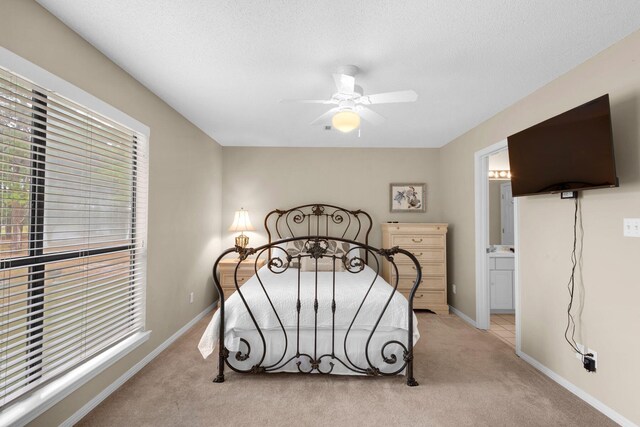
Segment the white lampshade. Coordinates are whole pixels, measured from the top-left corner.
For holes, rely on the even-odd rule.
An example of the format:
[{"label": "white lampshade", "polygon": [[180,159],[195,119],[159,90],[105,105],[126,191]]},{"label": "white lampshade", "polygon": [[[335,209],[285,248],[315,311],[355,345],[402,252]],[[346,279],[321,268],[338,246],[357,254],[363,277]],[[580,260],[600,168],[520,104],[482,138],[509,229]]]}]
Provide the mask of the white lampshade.
[{"label": "white lampshade", "polygon": [[355,112],[351,110],[342,110],[335,114],[332,118],[332,127],[344,133],[350,132],[356,129],[360,126],[360,116]]},{"label": "white lampshade", "polygon": [[230,231],[242,232],[247,231],[251,231],[255,230],[251,223],[248,212],[242,209],[235,212],[234,220],[229,230]]}]

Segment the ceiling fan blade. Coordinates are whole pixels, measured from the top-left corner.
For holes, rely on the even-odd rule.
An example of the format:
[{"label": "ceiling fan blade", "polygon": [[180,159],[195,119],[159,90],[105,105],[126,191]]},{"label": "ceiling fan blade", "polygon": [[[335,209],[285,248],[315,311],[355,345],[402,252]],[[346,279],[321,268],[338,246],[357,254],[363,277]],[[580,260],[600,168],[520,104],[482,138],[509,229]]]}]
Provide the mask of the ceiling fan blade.
[{"label": "ceiling fan blade", "polygon": [[375,104],[392,103],[409,102],[413,102],[417,100],[418,96],[416,92],[412,90],[406,90],[402,91],[399,91],[375,94],[363,96],[359,98],[358,102],[362,104],[368,105]]},{"label": "ceiling fan blade", "polygon": [[297,103],[318,104],[329,104],[336,103],[332,101],[334,100],[313,100],[293,99],[282,99],[278,102],[283,103]]},{"label": "ceiling fan blade", "polygon": [[329,110],[320,116],[310,123],[312,125],[319,125],[330,124],[332,116],[340,109],[337,107]]},{"label": "ceiling fan blade", "polygon": [[354,93],[355,83],[355,77],[350,75],[334,73],[333,78],[339,93],[350,94]]},{"label": "ceiling fan blade", "polygon": [[355,109],[361,117],[372,124],[377,125],[384,123],[386,119],[381,115],[366,107],[359,106]]}]

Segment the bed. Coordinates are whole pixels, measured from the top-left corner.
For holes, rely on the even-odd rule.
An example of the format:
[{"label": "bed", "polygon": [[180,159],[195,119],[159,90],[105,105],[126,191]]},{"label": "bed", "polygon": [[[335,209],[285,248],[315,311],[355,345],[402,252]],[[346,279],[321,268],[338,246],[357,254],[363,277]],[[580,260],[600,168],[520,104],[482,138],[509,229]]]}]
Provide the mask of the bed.
[{"label": "bed", "polygon": [[[218,350],[218,373],[213,382],[223,382],[225,365],[238,373],[253,373],[294,372],[298,373],[378,376],[405,375],[408,386],[418,385],[413,375],[413,346],[419,338],[417,320],[413,311],[413,297],[422,277],[419,262],[411,253],[398,247],[379,249],[368,244],[372,224],[370,216],[361,210],[349,210],[328,204],[311,204],[284,210],[276,209],[264,217],[269,243],[255,248],[230,247],[216,260],[213,271],[214,281],[219,294],[220,307],[205,330],[198,347],[204,358]],[[381,262],[388,262],[396,270],[394,257],[407,256],[415,265],[416,277],[408,299],[397,291],[398,283],[389,284],[380,277]],[[237,265],[248,260],[253,263],[255,275],[241,285],[235,280],[236,291],[226,299],[218,278],[218,264],[223,258],[236,258]],[[259,269],[256,259],[266,259],[265,265]]]}]

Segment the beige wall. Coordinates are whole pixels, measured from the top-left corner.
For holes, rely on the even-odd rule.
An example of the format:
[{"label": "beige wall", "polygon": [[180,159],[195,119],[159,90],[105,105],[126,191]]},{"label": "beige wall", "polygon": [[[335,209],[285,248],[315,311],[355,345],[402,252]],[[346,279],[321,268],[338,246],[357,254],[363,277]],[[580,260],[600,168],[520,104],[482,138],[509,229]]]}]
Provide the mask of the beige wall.
[{"label": "beige wall", "polygon": [[568,299],[567,282],[569,276],[573,212],[572,201],[560,200],[558,195],[519,198],[522,350],[540,362],[635,423],[640,423],[640,406],[635,392],[640,375],[640,366],[637,362],[640,344],[636,338],[640,324],[640,282],[637,267],[640,256],[640,239],[622,237],[623,217],[640,217],[640,31],[613,46],[453,141],[441,150],[442,180],[459,191],[443,191],[443,219],[453,224],[449,248],[450,283],[457,283],[457,295],[449,295],[451,303],[470,317],[475,318],[474,197],[474,152],[504,139],[509,135],[606,93],[611,97],[615,149],[620,188],[585,191],[582,198],[582,213],[585,234],[582,267],[579,277],[584,287],[584,308],[579,318],[578,339],[599,353],[598,373],[589,374],[584,371],[563,337]]},{"label": "beige wall", "polygon": [[[263,148],[223,147],[223,157],[225,166],[223,174],[223,243],[225,247],[233,246],[233,233],[226,231],[231,224],[234,211],[242,207],[250,212],[251,221],[257,230],[250,234],[251,246],[267,242],[262,220],[269,211],[276,208],[288,208],[309,203],[319,202],[332,204],[348,208],[365,210],[372,216],[373,226],[370,242],[373,246],[380,246],[380,223],[392,220],[411,222],[436,222],[442,220],[441,189],[439,159],[439,150],[433,149],[281,148]],[[427,186],[427,213],[389,213],[389,184],[393,182],[425,182]]]},{"label": "beige wall", "polygon": [[489,180],[489,241],[491,245],[500,245],[501,243],[501,184],[506,181]]},{"label": "beige wall", "polygon": [[[150,170],[147,311],[147,328],[153,331],[149,341],[75,392],[34,421],[32,425],[53,426],[62,422],[214,301],[214,294],[210,274],[211,264],[220,247],[221,147],[207,136],[33,1],[15,0],[3,0],[0,7],[3,18],[0,28],[0,45],[6,48],[114,106],[150,127]],[[188,304],[189,291],[195,292],[195,304]]]}]

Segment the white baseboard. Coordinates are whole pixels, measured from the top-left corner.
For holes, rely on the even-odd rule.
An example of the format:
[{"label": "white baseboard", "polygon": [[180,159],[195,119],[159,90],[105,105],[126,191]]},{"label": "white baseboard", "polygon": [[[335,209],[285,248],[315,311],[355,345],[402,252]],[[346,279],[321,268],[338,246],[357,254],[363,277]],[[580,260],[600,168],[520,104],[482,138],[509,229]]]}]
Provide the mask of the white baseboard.
[{"label": "white baseboard", "polygon": [[520,358],[528,363],[538,370],[563,387],[620,425],[626,427],[638,427],[637,425],[605,404],[550,369],[532,357],[520,351],[516,353]]},{"label": "white baseboard", "polygon": [[473,326],[473,327],[477,327],[476,321],[472,319],[468,316],[459,310],[452,306],[449,306],[450,310],[456,315],[466,322]]},{"label": "white baseboard", "polygon": [[164,350],[186,332],[200,320],[206,316],[217,305],[216,301],[181,328],[155,349],[106,388],[100,393],[88,402],[60,425],[60,427],[71,427],[78,422],[92,410],[133,376],[156,357]]}]

